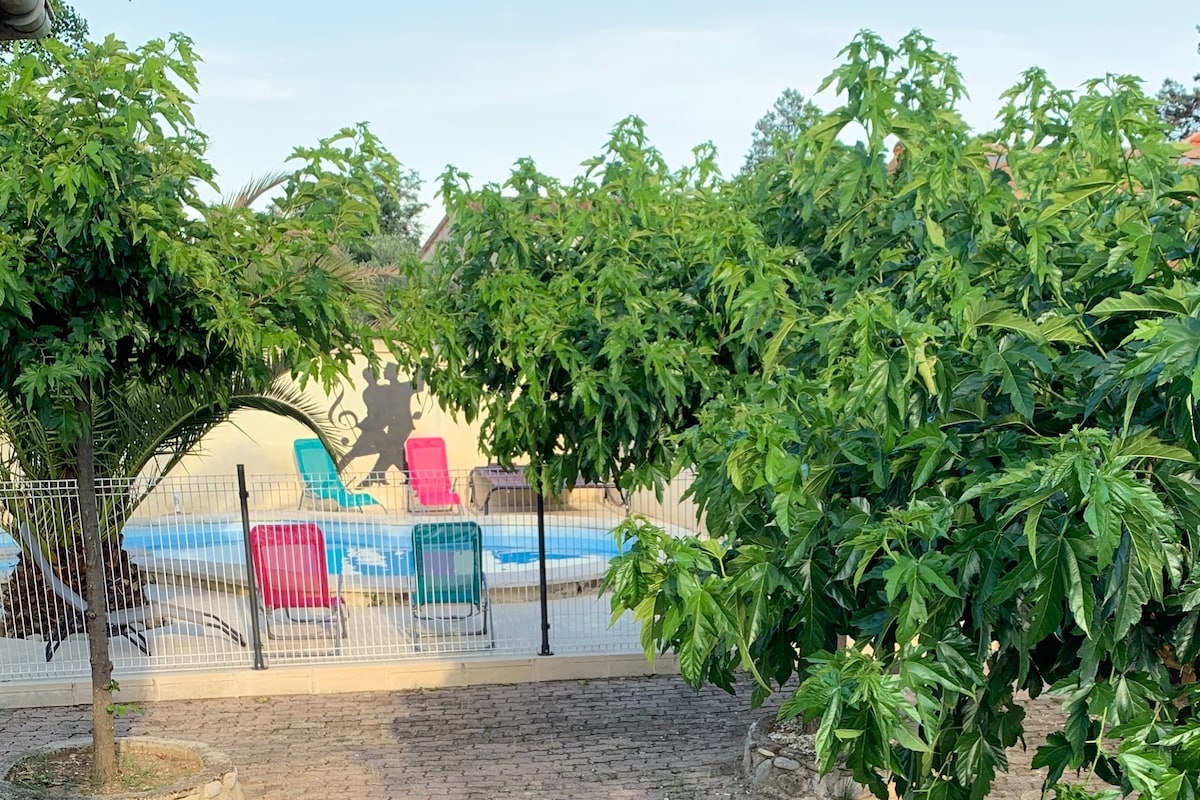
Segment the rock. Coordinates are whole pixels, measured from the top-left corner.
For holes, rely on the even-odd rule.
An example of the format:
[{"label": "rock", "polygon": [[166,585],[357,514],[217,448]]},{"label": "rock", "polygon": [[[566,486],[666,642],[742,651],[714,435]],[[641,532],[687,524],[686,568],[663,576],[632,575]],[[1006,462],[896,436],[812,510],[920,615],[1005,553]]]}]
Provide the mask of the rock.
[{"label": "rock", "polygon": [[790,758],[782,756],[777,756],[773,762],[774,766],[782,770],[793,771],[800,769],[800,763]]},{"label": "rock", "polygon": [[763,787],[768,781],[772,771],[772,760],[764,760],[756,767],[751,778],[752,785],[756,787]]},{"label": "rock", "polygon": [[817,797],[829,800],[855,800],[869,794],[866,788],[855,781],[848,775],[835,773],[818,780],[814,789]]},{"label": "rock", "polygon": [[757,751],[759,754],[767,758],[775,758],[776,752],[766,748],[760,747]]},{"label": "rock", "polygon": [[757,765],[757,761],[751,756],[754,752],[754,744],[757,735],[758,721],[751,723],[744,741],[742,765],[744,775],[749,776]]},{"label": "rock", "polygon": [[[773,777],[773,785],[777,792],[788,798],[811,800],[819,799],[819,794],[814,795],[812,781],[808,778],[803,770],[797,771],[776,771]],[[854,800],[840,798],[837,800]]]},{"label": "rock", "polygon": [[231,789],[238,783],[238,777],[236,771],[231,771],[222,776],[222,782],[226,790],[227,789]]},{"label": "rock", "polygon": [[204,798],[215,798],[224,793],[224,786],[220,780],[214,780],[204,786],[203,794]]}]

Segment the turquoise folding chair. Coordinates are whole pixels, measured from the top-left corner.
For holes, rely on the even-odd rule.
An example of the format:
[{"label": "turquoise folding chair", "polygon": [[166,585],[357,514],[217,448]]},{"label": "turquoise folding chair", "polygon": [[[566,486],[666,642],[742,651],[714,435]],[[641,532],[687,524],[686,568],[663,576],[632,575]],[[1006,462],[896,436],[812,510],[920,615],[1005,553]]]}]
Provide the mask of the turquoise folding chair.
[{"label": "turquoise folding chair", "polygon": [[297,465],[304,487],[300,502],[301,507],[306,497],[316,501],[334,501],[340,508],[362,510],[365,506],[382,505],[368,493],[350,491],[340,478],[330,456],[319,439],[295,439],[294,452]]},{"label": "turquoise folding chair", "polygon": [[415,648],[420,650],[420,628],[422,622],[464,621],[479,618],[482,627],[463,631],[471,635],[489,635],[489,647],[495,647],[494,627],[492,623],[490,597],[486,578],[482,566],[482,533],[478,524],[472,521],[458,521],[420,524],[413,525],[412,536],[415,584],[410,598]]}]

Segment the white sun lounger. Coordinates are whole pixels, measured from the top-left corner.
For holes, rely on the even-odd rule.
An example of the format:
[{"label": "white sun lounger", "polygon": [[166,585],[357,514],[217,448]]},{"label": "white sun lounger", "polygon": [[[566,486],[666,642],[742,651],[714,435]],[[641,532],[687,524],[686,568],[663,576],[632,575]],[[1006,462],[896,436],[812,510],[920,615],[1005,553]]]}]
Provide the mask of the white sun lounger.
[{"label": "white sun lounger", "polygon": [[[168,603],[147,600],[140,606],[113,610],[105,613],[109,636],[127,638],[145,654],[150,656],[150,648],[144,634],[148,630],[164,626],[176,621],[220,630],[241,647],[247,646],[244,637],[221,619],[211,614]],[[21,522],[17,530],[17,540],[23,545],[25,553],[31,557],[56,595],[77,613],[60,615],[57,629],[48,636],[46,646],[46,662],[50,661],[63,641],[71,634],[84,631],[84,619],[88,606],[86,600],[59,578],[26,524]]]}]

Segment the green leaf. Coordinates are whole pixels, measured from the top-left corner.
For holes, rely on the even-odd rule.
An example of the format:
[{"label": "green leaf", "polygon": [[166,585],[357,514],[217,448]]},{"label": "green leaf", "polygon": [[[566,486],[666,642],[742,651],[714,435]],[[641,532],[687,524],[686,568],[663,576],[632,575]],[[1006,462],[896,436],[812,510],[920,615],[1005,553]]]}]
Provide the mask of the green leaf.
[{"label": "green leaf", "polygon": [[945,235],[941,227],[936,221],[931,218],[926,218],[925,223],[926,232],[930,242],[933,246],[944,251],[946,247]]},{"label": "green leaf", "polygon": [[1042,331],[1036,323],[1026,317],[1022,316],[1012,309],[993,302],[981,302],[968,311],[966,319],[971,325],[979,327],[993,327],[1018,333],[1035,342],[1043,342],[1044,338]]},{"label": "green leaf", "polygon": [[1137,556],[1133,551],[1130,538],[1126,536],[1117,552],[1106,588],[1104,606],[1105,614],[1112,619],[1111,635],[1115,641],[1119,641],[1125,637],[1134,624],[1141,620],[1144,608],[1151,598],[1151,593],[1145,572],[1136,563]]},{"label": "green leaf", "polygon": [[1196,462],[1195,457],[1185,448],[1163,443],[1146,430],[1122,442],[1112,455],[1114,459],[1128,459],[1147,458],[1173,461],[1190,464]]},{"label": "green leaf", "polygon": [[1130,782],[1137,790],[1155,797],[1158,788],[1167,773],[1167,768],[1163,754],[1145,752],[1141,753],[1119,752],[1117,758]]},{"label": "green leaf", "polygon": [[1047,774],[1042,783],[1042,790],[1045,794],[1058,783],[1067,768],[1072,765],[1074,749],[1062,732],[1052,732],[1047,737],[1046,743],[1039,746],[1031,762],[1031,766],[1034,770],[1049,767]]},{"label": "green leaf", "polygon": [[1095,596],[1091,589],[1090,581],[1082,569],[1074,547],[1069,544],[1061,549],[1062,560],[1065,571],[1063,583],[1067,591],[1067,601],[1076,622],[1086,636],[1091,637],[1090,622],[1092,618],[1095,602]]},{"label": "green leaf", "polygon": [[1051,195],[1052,201],[1041,213],[1037,222],[1044,222],[1057,215],[1067,208],[1081,201],[1098,193],[1116,188],[1116,183],[1107,175],[1095,173],[1084,178],[1067,185],[1062,190]]},{"label": "green leaf", "polygon": [[999,376],[1001,380],[1001,390],[1007,395],[1015,410],[1027,419],[1033,417],[1034,397],[1031,384],[1033,376],[1020,367],[1021,360],[1009,351],[993,353],[984,363],[984,369],[991,373]]},{"label": "green leaf", "polygon": [[1185,315],[1190,313],[1190,307],[1195,301],[1185,302],[1183,298],[1173,293],[1152,288],[1142,292],[1121,291],[1116,297],[1106,297],[1095,305],[1089,312],[1098,317],[1104,318],[1121,314],[1154,314]]},{"label": "green leaf", "polygon": [[904,725],[897,725],[892,728],[893,737],[899,746],[915,752],[928,753],[933,750],[930,746]]}]

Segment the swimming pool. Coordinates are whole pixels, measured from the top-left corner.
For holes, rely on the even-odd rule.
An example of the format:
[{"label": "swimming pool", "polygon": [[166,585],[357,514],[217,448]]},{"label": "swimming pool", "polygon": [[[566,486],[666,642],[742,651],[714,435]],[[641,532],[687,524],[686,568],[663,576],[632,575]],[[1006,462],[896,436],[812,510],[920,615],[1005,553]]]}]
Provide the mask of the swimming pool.
[{"label": "swimming pool", "polygon": [[[135,562],[147,566],[158,566],[166,562],[191,564],[190,573],[200,568],[218,575],[234,575],[244,572],[245,554],[241,521],[229,519],[171,518],[159,521],[134,521],[124,527],[124,548]],[[353,519],[317,519],[325,539],[327,562],[330,573],[363,578],[408,578],[414,570],[411,548],[412,524]],[[569,524],[547,520],[546,533],[547,565],[553,579],[599,578],[610,559],[620,554],[611,529],[594,520],[572,520]],[[484,570],[493,584],[525,585],[537,583],[538,558],[536,521],[529,519],[481,522]],[[0,577],[16,564],[17,548],[12,539],[0,532]],[[272,523],[307,522],[314,520],[279,518]]]}]

